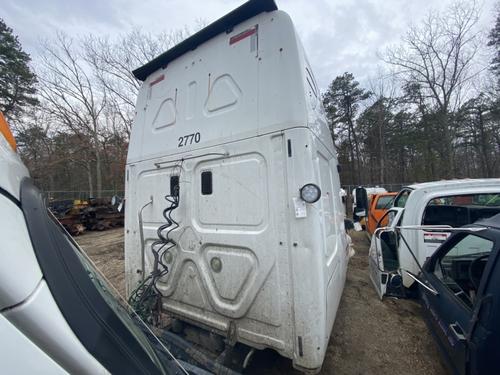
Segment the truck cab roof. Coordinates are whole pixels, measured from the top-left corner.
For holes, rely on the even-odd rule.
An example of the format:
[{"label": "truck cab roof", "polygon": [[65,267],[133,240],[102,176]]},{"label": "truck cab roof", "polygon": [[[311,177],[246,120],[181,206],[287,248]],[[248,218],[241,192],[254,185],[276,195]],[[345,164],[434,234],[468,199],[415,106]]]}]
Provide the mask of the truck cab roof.
[{"label": "truck cab roof", "polygon": [[459,188],[464,188],[486,186],[498,186],[500,183],[500,179],[489,178],[491,179],[462,179],[442,180],[422,183],[418,183],[406,186],[406,188],[409,188],[413,190],[422,190],[431,191],[452,189]]},{"label": "truck cab roof", "polygon": [[274,1],[251,1],[187,39],[134,72],[143,83],[139,91],[127,159],[128,165],[198,150],[295,128],[308,128],[329,150],[333,150],[333,143],[326,123],[319,90],[311,68],[289,15],[280,10],[276,10]]},{"label": "truck cab roof", "polygon": [[[409,185],[402,188],[395,200],[395,206],[401,207],[405,207],[405,222],[409,223],[413,221],[420,222],[420,218],[427,204],[430,200],[438,197],[442,197],[454,195],[462,195],[482,193],[497,193],[500,188],[500,178],[490,178],[488,179],[463,179],[445,180],[421,183]],[[412,219],[408,216],[415,214]]]}]

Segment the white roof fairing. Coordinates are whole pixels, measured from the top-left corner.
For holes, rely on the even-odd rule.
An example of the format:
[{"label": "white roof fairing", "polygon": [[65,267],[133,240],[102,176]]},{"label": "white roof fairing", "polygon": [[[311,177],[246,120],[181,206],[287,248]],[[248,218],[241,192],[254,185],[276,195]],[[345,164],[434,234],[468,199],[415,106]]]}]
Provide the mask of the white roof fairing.
[{"label": "white roof fairing", "polygon": [[[185,53],[170,62],[161,72],[156,71],[146,78],[139,92],[127,160],[127,164],[156,159],[205,148],[296,127],[309,127],[307,102],[304,84],[305,61],[291,18],[284,12],[278,10],[271,12],[263,12],[235,26],[231,32],[220,34],[202,43],[194,50]],[[230,39],[248,33],[249,36],[232,43]]]}]

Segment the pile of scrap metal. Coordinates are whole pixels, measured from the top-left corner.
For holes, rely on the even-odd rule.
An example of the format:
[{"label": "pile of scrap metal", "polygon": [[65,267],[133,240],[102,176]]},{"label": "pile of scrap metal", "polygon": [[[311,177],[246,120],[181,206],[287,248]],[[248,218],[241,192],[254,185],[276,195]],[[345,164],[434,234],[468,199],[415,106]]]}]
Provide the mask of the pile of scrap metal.
[{"label": "pile of scrap metal", "polygon": [[91,198],[87,200],[60,200],[48,202],[48,206],[53,214],[71,235],[79,235],[86,231],[96,230],[101,231],[114,227],[123,226],[124,222],[124,215],[121,207],[114,204],[119,200],[115,197],[111,198]]}]

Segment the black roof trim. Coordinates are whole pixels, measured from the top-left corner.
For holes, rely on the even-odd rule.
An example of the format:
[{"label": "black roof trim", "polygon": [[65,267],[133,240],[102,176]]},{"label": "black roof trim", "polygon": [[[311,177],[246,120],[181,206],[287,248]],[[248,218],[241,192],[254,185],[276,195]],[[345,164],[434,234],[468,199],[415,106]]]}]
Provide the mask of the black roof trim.
[{"label": "black roof trim", "polygon": [[144,65],[134,70],[133,73],[136,78],[143,81],[152,73],[158,69],[166,67],[168,63],[179,57],[189,51],[194,49],[203,43],[223,32],[229,30],[240,23],[263,12],[273,11],[278,9],[274,0],[250,0],[221,18],[196,33]]}]

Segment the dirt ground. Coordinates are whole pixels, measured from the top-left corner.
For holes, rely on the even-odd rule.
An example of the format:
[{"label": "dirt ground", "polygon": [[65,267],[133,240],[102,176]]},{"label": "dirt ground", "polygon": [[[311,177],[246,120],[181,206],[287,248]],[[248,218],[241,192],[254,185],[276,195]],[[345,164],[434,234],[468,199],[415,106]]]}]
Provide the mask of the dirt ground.
[{"label": "dirt ground", "polygon": [[[447,373],[441,361],[437,346],[433,340],[422,318],[419,303],[411,300],[397,300],[388,298],[380,301],[370,281],[368,274],[368,241],[365,233],[352,233],[356,254],[350,261],[346,284],[321,373],[338,375],[402,373],[415,375],[422,374],[430,375]],[[99,232],[91,232],[75,238],[109,280],[124,295],[124,273],[123,228]],[[254,374],[300,374],[291,367],[291,361],[280,357],[272,352],[259,352],[254,357],[248,372]]]},{"label": "dirt ground", "polygon": [[117,228],[104,231],[97,231],[89,232],[74,238],[85,251],[100,270],[119,292],[123,296],[125,296],[124,252],[124,228]]}]

